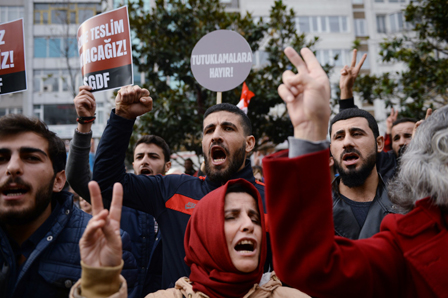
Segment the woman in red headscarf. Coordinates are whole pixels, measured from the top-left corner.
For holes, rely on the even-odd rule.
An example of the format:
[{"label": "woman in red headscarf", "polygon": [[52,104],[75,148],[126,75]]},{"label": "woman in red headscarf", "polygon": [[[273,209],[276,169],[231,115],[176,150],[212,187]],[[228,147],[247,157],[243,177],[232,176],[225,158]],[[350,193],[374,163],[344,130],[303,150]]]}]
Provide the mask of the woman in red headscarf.
[{"label": "woman in red headscarf", "polygon": [[[215,297],[219,298],[230,297],[310,297],[295,289],[283,287],[273,271],[267,281],[261,284],[264,262],[267,250],[264,214],[259,212],[263,209],[261,199],[255,187],[244,179],[229,181],[200,200],[195,209],[186,228],[184,244],[186,254],[185,261],[191,269],[190,278],[182,277],[176,283],[175,288],[163,290],[150,294],[145,298],[174,297]],[[94,216],[88,226],[80,242],[81,256],[83,268],[82,279],[72,287],[71,297],[127,297],[126,281],[119,275],[122,265],[121,252],[109,253],[114,250],[110,247],[97,247],[108,242],[115,244],[120,241],[111,229],[117,230],[114,206],[119,206],[122,202],[114,204],[120,195],[119,190],[114,197],[109,216],[104,210]],[[96,185],[88,185],[94,194],[98,193],[96,201],[92,195],[92,203],[101,204],[101,197]],[[103,257],[103,261],[100,265],[95,261]],[[93,251],[98,254],[93,258]]]}]

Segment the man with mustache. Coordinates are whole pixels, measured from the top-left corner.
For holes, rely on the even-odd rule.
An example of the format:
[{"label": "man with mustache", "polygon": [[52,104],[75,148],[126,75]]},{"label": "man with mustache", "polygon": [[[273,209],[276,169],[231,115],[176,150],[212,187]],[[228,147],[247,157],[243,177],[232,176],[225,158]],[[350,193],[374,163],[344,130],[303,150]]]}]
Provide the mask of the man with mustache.
[{"label": "man with mustache", "polygon": [[331,196],[326,126],[330,117],[330,86],[328,78],[311,51],[307,49],[301,49],[303,59],[290,47],[284,51],[298,70],[298,75],[286,71],[283,76],[283,83],[278,90],[287,107],[294,129],[294,137],[291,141],[288,158],[273,155],[265,158],[263,162],[267,184],[266,193],[269,215],[269,229],[272,239],[275,268],[280,280],[314,297],[447,297],[448,261],[446,251],[448,240],[448,106],[442,107],[421,124],[402,158],[399,172],[389,185],[389,196],[403,214],[386,215],[381,225],[381,231],[369,239],[351,240],[334,235],[332,214],[333,204]]},{"label": "man with mustache", "polygon": [[122,87],[115,100],[116,108],[112,112],[107,126],[98,147],[94,168],[93,179],[98,182],[102,191],[102,197],[110,201],[112,194],[112,187],[115,182],[119,182],[123,185],[124,193],[123,205],[152,214],[159,224],[163,240],[163,257],[162,288],[173,287],[177,279],[183,276],[189,276],[190,271],[184,260],[185,254],[183,240],[187,223],[196,205],[203,196],[232,179],[243,178],[255,185],[263,198],[264,196],[264,186],[257,183],[253,175],[250,162],[247,157],[254,147],[255,143],[250,121],[246,114],[237,107],[226,103],[213,106],[204,113],[202,149],[205,157],[205,168],[206,178],[198,178],[187,175],[149,176],[126,174],[123,163],[126,150],[136,117],[152,110],[152,100],[149,96],[148,90],[135,86]]},{"label": "man with mustache", "polygon": [[339,175],[333,182],[333,210],[335,231],[337,235],[352,239],[368,238],[379,231],[381,221],[385,215],[393,212],[391,203],[388,197],[385,184],[377,171],[377,154],[383,150],[384,138],[379,133],[377,122],[371,114],[361,109],[353,108],[343,110],[330,121],[330,151]]},{"label": "man with mustache", "polygon": [[[410,142],[412,138],[412,133],[417,120],[410,118],[404,118],[397,120],[398,113],[392,107],[391,114],[386,120],[386,124],[387,128],[383,151],[377,155],[377,170],[381,175],[384,182],[386,182],[393,177],[399,164],[399,158]],[[360,62],[356,65],[357,57],[357,50],[354,49],[350,67],[346,65],[341,71],[341,77],[339,86],[341,90],[339,104],[341,112],[345,109],[356,108],[358,107],[354,104],[354,95],[353,90],[355,81],[368,54],[365,54],[361,57]],[[428,116],[431,112],[430,110]]]},{"label": "man with mustache", "polygon": [[[123,206],[121,228],[130,235],[133,253],[136,258],[139,270],[137,297],[142,297],[146,294],[159,290],[161,286],[161,272],[162,246],[160,234],[156,234],[154,217],[145,212]],[[73,100],[78,117],[78,126],[75,131],[73,139],[70,145],[70,151],[67,163],[67,179],[74,190],[90,203],[90,194],[88,188],[88,182],[92,179],[89,167],[89,156],[92,134],[91,129],[93,122],[85,119],[93,119],[95,115],[96,105],[95,99],[89,86],[80,86],[78,95]],[[134,173],[138,175],[151,175],[164,174],[171,168],[170,149],[163,138],[153,135],[145,135],[137,140],[134,149],[134,158],[133,165]],[[105,202],[108,208],[109,202]]]},{"label": "man with mustache", "polygon": [[[9,298],[18,297],[64,297],[68,295],[71,285],[81,276],[80,257],[78,242],[91,216],[83,212],[73,205],[73,195],[63,190],[66,180],[65,170],[66,152],[64,143],[38,119],[30,119],[22,115],[11,114],[0,118],[0,296]],[[134,287],[136,270],[135,260],[130,251],[130,243],[128,234],[122,234],[127,247],[123,255],[127,269],[127,275]]]}]

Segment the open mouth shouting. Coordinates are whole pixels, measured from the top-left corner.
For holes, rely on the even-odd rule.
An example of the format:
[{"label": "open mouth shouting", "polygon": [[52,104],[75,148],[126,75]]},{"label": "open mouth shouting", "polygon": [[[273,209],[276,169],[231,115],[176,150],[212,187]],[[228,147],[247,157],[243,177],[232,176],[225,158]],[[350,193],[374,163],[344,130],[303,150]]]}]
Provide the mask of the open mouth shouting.
[{"label": "open mouth shouting", "polygon": [[29,186],[22,184],[13,183],[9,183],[1,187],[1,193],[5,200],[14,200],[19,199],[28,192],[29,192],[30,188]]},{"label": "open mouth shouting", "polygon": [[350,152],[349,152],[342,155],[342,160],[345,165],[348,166],[356,164],[360,158],[360,154],[354,151]]},{"label": "open mouth shouting", "polygon": [[226,161],[227,157],[227,150],[223,147],[216,145],[215,145],[211,147],[210,153],[211,161],[213,165],[220,165],[224,163]]},{"label": "open mouth shouting", "polygon": [[151,168],[147,167],[142,167],[140,170],[140,174],[145,175],[153,175],[153,172]]},{"label": "open mouth shouting", "polygon": [[256,241],[253,239],[246,239],[248,238],[240,240],[235,246],[234,249],[238,254],[245,256],[251,256],[255,254],[255,252],[257,245]]}]

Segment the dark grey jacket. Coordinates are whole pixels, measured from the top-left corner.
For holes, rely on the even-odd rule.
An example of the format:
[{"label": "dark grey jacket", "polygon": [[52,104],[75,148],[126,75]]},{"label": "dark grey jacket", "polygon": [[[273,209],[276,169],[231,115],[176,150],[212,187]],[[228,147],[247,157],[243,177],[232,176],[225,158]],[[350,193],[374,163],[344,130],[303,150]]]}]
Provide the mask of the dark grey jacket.
[{"label": "dark grey jacket", "polygon": [[379,232],[382,219],[389,213],[396,213],[392,207],[392,203],[389,200],[386,187],[380,174],[380,180],[377,188],[376,195],[369,209],[364,225],[360,227],[352,211],[351,206],[346,203],[340,196],[338,191],[340,179],[338,176],[333,182],[333,214],[335,233],[336,235],[351,239],[361,239],[368,238]]}]

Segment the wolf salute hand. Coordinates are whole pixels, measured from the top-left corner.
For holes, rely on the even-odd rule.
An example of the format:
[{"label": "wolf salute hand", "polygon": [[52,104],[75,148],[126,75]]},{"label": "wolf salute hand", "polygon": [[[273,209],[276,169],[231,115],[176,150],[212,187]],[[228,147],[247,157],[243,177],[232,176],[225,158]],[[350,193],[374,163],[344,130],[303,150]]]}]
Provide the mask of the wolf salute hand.
[{"label": "wolf salute hand", "polygon": [[329,118],[331,113],[329,105],[330,93],[330,87],[328,77],[311,51],[307,47],[301,50],[302,59],[294,49],[287,47],[284,51],[290,61],[298,70],[298,74],[294,74],[292,71],[288,70],[283,73],[283,84],[279,86],[278,93],[287,105],[289,115],[294,128],[294,137],[310,141],[318,141],[325,140],[327,134]]},{"label": "wolf salute hand", "polygon": [[115,100],[116,108],[115,114],[124,118],[132,120],[152,110],[152,99],[148,90],[135,85],[136,86],[127,86],[123,87],[119,90]]}]

